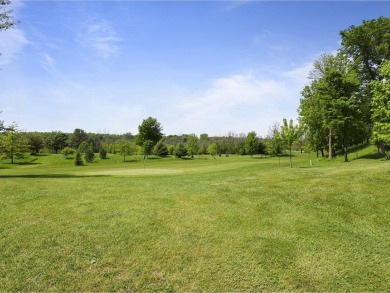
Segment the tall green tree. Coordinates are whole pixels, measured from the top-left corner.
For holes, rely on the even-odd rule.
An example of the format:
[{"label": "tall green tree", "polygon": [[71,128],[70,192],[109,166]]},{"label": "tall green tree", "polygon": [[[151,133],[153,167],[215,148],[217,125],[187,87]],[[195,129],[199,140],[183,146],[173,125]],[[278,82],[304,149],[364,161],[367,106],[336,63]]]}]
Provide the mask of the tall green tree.
[{"label": "tall green tree", "polygon": [[190,158],[194,158],[194,154],[197,154],[199,147],[199,140],[196,134],[190,134],[187,141],[187,146],[188,154],[192,157]]},{"label": "tall green tree", "polygon": [[334,135],[338,137],[341,142],[343,149],[345,162],[348,162],[348,149],[350,142],[360,135],[359,131],[364,128],[364,123],[362,119],[362,114],[359,97],[359,81],[354,70],[348,70],[344,72],[331,68],[327,68],[324,77],[318,82],[318,89],[325,103],[325,122],[327,126],[331,130]]},{"label": "tall green tree", "polygon": [[292,118],[287,124],[287,120],[288,119],[284,118],[283,123],[281,127],[280,135],[283,142],[287,145],[289,149],[290,162],[290,166],[292,169],[292,147],[293,143],[299,139],[302,133],[300,128],[298,125],[294,125]]},{"label": "tall green tree", "polygon": [[45,142],[42,135],[36,132],[32,133],[28,133],[26,136],[26,142],[29,147],[30,150],[32,155],[38,155],[41,150],[45,147]]},{"label": "tall green tree", "polygon": [[386,17],[379,17],[378,19],[364,20],[362,24],[358,26],[352,25],[347,29],[340,32],[342,39],[341,43],[342,49],[353,61],[358,72],[358,77],[364,81],[364,85],[366,85],[373,80],[380,80],[381,78],[379,68],[383,62],[390,59],[390,18]]},{"label": "tall green tree", "polygon": [[163,134],[162,132],[163,128],[156,118],[148,117],[148,118],[143,120],[143,121],[138,127],[138,133],[135,138],[136,144],[144,148],[144,155],[146,155],[150,154],[153,148],[158,142],[162,138]]},{"label": "tall green tree", "polygon": [[60,132],[53,132],[47,137],[46,142],[46,146],[55,152],[56,154],[61,150],[67,146],[68,138],[69,140],[68,134],[67,134]]},{"label": "tall green tree", "polygon": [[390,18],[386,17],[379,17],[378,19],[364,20],[361,25],[355,26],[351,26],[347,29],[340,32],[342,40],[341,44],[342,46],[341,50],[347,55],[348,59],[353,61],[353,65],[360,83],[360,106],[362,117],[364,123],[359,132],[367,138],[371,133],[372,124],[371,117],[371,101],[373,93],[370,86],[371,81],[384,79],[380,73],[380,69],[383,62],[390,60]]},{"label": "tall green tree", "polygon": [[246,153],[252,156],[258,152],[259,145],[259,141],[257,137],[257,133],[254,131],[250,132],[249,132],[246,138],[245,143],[245,149]]},{"label": "tall green tree", "polygon": [[75,149],[78,149],[81,143],[88,140],[88,136],[86,132],[82,129],[76,128],[73,133],[70,137],[70,146]]},{"label": "tall green tree", "polygon": [[16,159],[23,159],[27,157],[28,153],[28,147],[24,137],[18,128],[17,124],[13,124],[8,127],[6,131],[0,136],[0,154],[2,158],[11,160],[11,164],[14,164]]},{"label": "tall green tree", "polygon": [[372,136],[374,140],[380,147],[381,151],[385,153],[387,158],[390,158],[390,155],[386,151],[390,143],[390,60],[382,64],[380,71],[381,80],[376,80],[371,82],[372,92],[373,95],[371,103],[372,105],[372,119],[373,123]]}]

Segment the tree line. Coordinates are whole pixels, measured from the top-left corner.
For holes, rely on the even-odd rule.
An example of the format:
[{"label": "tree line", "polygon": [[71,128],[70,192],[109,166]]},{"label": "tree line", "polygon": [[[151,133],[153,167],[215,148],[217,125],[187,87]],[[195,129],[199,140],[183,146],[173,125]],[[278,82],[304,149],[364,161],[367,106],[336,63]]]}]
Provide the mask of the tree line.
[{"label": "tree line", "polygon": [[371,140],[378,146],[378,151],[384,154],[389,158],[390,132],[390,18],[379,17],[381,18],[365,21],[360,26],[351,26],[347,29],[340,32],[341,38],[341,47],[336,54],[324,53],[314,62],[312,70],[309,75],[310,83],[304,87],[298,110],[302,129],[308,144],[312,149],[323,154],[326,149],[330,160],[337,151],[344,153],[344,161],[348,161],[348,150],[350,146]]}]

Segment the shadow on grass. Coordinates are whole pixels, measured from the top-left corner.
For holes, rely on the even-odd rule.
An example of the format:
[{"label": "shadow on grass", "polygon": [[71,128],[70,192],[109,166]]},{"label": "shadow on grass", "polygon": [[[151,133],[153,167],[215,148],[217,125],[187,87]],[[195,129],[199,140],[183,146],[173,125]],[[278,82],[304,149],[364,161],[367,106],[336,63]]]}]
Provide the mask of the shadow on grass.
[{"label": "shadow on grass", "polygon": [[384,159],[386,158],[384,154],[380,154],[377,153],[373,154],[369,154],[361,156],[360,155],[357,159],[356,157],[355,160],[364,159]]},{"label": "shadow on grass", "polygon": [[79,178],[91,178],[108,177],[112,177],[109,175],[81,175],[63,174],[27,174],[23,175],[0,175],[0,178],[6,179],[9,178],[20,178],[35,179],[40,178],[55,179],[64,178],[62,179]]}]

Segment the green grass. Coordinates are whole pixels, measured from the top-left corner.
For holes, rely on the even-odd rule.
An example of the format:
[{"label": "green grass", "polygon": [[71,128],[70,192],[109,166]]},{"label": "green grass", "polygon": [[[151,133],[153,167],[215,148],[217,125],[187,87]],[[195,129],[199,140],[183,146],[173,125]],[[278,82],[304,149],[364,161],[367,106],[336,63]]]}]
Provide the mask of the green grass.
[{"label": "green grass", "polygon": [[205,156],[189,160],[170,158],[139,161],[139,157],[129,158],[129,162],[122,162],[122,157],[116,156],[80,167],[73,166],[73,160],[66,160],[60,155],[41,156],[28,164],[12,165],[6,162],[0,163],[0,291],[356,291],[388,292],[390,288],[390,162],[373,158],[371,149],[359,151],[359,158],[352,154],[350,163],[341,163],[342,157],[330,162],[303,154],[297,154],[293,159],[294,168],[289,169],[289,157],[274,158],[224,157],[214,159]]}]

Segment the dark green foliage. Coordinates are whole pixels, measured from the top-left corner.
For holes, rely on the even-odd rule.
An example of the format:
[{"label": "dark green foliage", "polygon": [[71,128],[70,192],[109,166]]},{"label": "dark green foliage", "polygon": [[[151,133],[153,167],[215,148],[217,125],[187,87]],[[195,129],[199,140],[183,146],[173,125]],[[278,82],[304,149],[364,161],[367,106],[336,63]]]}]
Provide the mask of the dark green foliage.
[{"label": "dark green foliage", "polygon": [[86,153],[91,147],[87,141],[82,141],[79,146],[78,149],[81,153]]},{"label": "dark green foliage", "polygon": [[24,138],[21,133],[20,133],[16,124],[7,127],[5,132],[0,136],[0,153],[1,157],[6,159],[10,159],[13,165],[16,159],[23,159],[27,157],[28,153],[28,146]]},{"label": "dark green foliage", "polygon": [[94,159],[95,155],[93,150],[92,147],[89,147],[86,151],[84,157],[86,162],[91,163],[95,160]]},{"label": "dark green foliage", "polygon": [[50,149],[54,151],[56,154],[60,150],[67,146],[68,136],[67,134],[60,132],[53,132],[46,136],[46,146]]},{"label": "dark green foliage", "polygon": [[366,21],[365,19],[362,24],[363,25],[357,26],[352,25],[347,29],[340,32],[342,39],[342,46],[345,53],[354,60],[355,67],[358,71],[360,78],[366,81],[376,80],[380,78],[379,68],[383,62],[390,59],[390,18],[380,17],[381,18]]},{"label": "dark green foliage", "polygon": [[73,133],[70,137],[70,146],[75,149],[78,149],[81,143],[88,140],[88,136],[86,132],[84,130],[80,129],[76,128]]},{"label": "dark green foliage", "polygon": [[145,147],[145,142],[150,140],[150,144],[148,141],[147,145],[151,144],[151,146],[150,150],[162,137],[162,131],[163,129],[161,125],[157,120],[158,119],[150,117],[144,120],[138,128],[139,132],[137,136],[136,137],[136,144],[140,146]]},{"label": "dark green foliage", "polygon": [[179,158],[181,158],[188,155],[187,148],[183,145],[185,144],[179,143],[178,143],[175,148],[175,156]]},{"label": "dark green foliage", "polygon": [[77,166],[82,166],[84,165],[80,151],[77,151],[74,161],[74,165]]},{"label": "dark green foliage", "polygon": [[31,155],[38,155],[41,149],[42,150],[44,148],[45,144],[45,142],[41,134],[34,132],[36,133],[29,133],[26,135],[26,139],[27,145],[28,145],[31,152]]},{"label": "dark green foliage", "polygon": [[166,145],[161,141],[159,142],[158,142],[154,149],[154,154],[161,157],[165,157],[169,155],[168,149]]},{"label": "dark green foliage", "polygon": [[99,152],[99,155],[100,159],[107,159],[107,151],[106,150],[102,148]]}]

